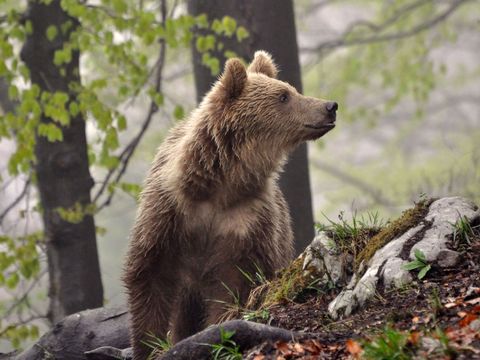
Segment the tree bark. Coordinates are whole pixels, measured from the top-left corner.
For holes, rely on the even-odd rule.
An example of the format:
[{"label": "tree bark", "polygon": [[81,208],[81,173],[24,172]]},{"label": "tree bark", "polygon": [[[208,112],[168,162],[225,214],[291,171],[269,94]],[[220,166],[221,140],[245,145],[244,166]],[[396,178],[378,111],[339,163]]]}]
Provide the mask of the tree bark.
[{"label": "tree bark", "polygon": [[[71,117],[70,125],[62,128],[64,141],[50,142],[44,137],[37,136],[35,150],[36,160],[35,169],[43,214],[50,285],[49,293],[50,301],[49,317],[54,323],[67,315],[86,309],[102,306],[103,300],[103,293],[97,249],[94,219],[91,215],[85,215],[80,222],[74,223],[63,220],[58,213],[58,208],[70,208],[77,204],[85,206],[91,203],[90,193],[93,183],[89,170],[85,129],[85,122],[82,116]],[[70,36],[72,30],[65,33],[60,30],[65,22],[71,22],[73,30],[79,23],[62,10],[59,0],[55,0],[48,4],[37,1],[29,1],[26,19],[31,21],[34,30],[27,38],[22,49],[21,56],[30,71],[32,83],[36,84],[44,91],[52,92],[60,91],[68,93],[71,101],[77,98],[71,87],[72,83],[80,83],[79,66],[79,51],[72,51],[72,61],[64,66],[65,74],[61,74],[60,70],[53,62],[54,51],[61,49]],[[52,25],[57,27],[58,35],[52,42],[45,37],[47,28]],[[53,121],[43,115],[41,122],[48,123]]]},{"label": "tree bark", "polygon": [[309,336],[305,333],[297,333],[280,328],[248,321],[240,320],[232,320],[218,325],[212,326],[175,344],[170,350],[156,358],[158,360],[178,360],[201,359],[208,359],[212,358],[212,347],[208,345],[221,344],[220,330],[234,332],[231,340],[238,346],[240,351],[244,351],[250,349],[259,344],[266,341],[283,341],[285,342]]},{"label": "tree bark", "polygon": [[68,316],[56,324],[53,329],[45,334],[34,344],[31,347],[20,353],[0,354],[0,360],[42,360],[46,359],[67,360],[85,360],[94,357],[89,357],[86,352],[108,345],[116,348],[117,352],[121,354],[121,350],[130,346],[128,326],[129,316],[125,308],[100,308],[81,312]]},{"label": "tree bark", "polygon": [[[291,0],[252,0],[236,1],[214,0],[188,0],[188,9],[191,15],[207,14],[209,19],[220,19],[227,15],[232,17],[249,31],[250,36],[239,44],[235,37],[220,39],[225,45],[224,49],[232,50],[245,60],[251,61],[256,50],[262,49],[271,53],[280,70],[279,79],[288,82],[302,93],[302,87],[297,44],[293,4]],[[304,143],[291,155],[280,180],[281,188],[289,205],[294,233],[296,254],[301,253],[314,237],[312,206],[307,155],[307,147]],[[198,102],[215,81],[217,77],[212,76],[210,70],[202,64],[201,56],[193,45],[193,61]],[[222,66],[226,60],[222,51],[213,54],[220,59]]]}]

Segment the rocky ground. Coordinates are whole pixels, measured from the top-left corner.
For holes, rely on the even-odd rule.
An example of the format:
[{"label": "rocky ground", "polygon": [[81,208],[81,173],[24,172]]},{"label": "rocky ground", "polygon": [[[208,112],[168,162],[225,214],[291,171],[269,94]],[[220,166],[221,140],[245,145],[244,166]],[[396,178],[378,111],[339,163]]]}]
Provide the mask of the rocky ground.
[{"label": "rocky ground", "polygon": [[271,325],[295,331],[301,331],[315,334],[310,338],[300,341],[264,343],[243,353],[244,358],[257,360],[270,359],[354,359],[358,358],[375,359],[480,359],[480,226],[475,224],[470,227],[470,232],[461,245],[455,244],[451,236],[447,247],[461,251],[461,260],[455,266],[442,268],[434,263],[421,281],[416,277],[417,270],[412,270],[414,281],[399,288],[388,289],[377,287],[374,296],[365,303],[362,309],[342,319],[333,320],[327,307],[338,294],[338,290],[334,289],[327,291],[312,286],[298,294],[293,301],[284,301],[270,307],[263,317]]}]

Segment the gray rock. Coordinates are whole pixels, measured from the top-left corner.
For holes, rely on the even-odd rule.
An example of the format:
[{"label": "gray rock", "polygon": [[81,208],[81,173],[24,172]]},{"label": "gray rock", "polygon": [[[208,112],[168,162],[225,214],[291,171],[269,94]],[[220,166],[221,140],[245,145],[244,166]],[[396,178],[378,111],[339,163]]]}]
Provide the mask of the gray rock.
[{"label": "gray rock", "polygon": [[[423,224],[409,230],[403,235],[387,244],[383,248],[379,249],[368,263],[368,268],[358,282],[352,283],[351,280],[348,287],[344,290],[329,304],[328,309],[331,316],[335,319],[345,316],[349,316],[353,311],[360,307],[375,294],[378,281],[382,275],[384,286],[389,287],[393,284],[400,284],[397,286],[402,286],[407,283],[407,280],[411,281],[411,275],[405,270],[401,269],[400,264],[403,260],[398,257],[402,251],[404,244],[413,236],[423,228]],[[379,274],[382,267],[383,269],[381,274]],[[387,274],[386,278],[383,274]]]},{"label": "gray rock", "polygon": [[320,284],[326,284],[330,281],[334,286],[344,281],[345,281],[346,263],[346,257],[340,251],[336,243],[324,232],[320,232],[306,249],[303,254],[304,259],[303,264],[304,276],[314,276],[320,279]]},{"label": "gray rock", "polygon": [[431,228],[427,230],[422,240],[413,246],[410,253],[410,259],[415,260],[414,250],[418,249],[422,251],[427,261],[432,262],[436,260],[440,251],[445,249],[450,236],[453,234],[455,223],[462,217],[466,217],[470,222],[478,215],[477,206],[472,202],[466,199],[459,197],[446,197],[438,200],[432,203],[425,219],[433,222]]},{"label": "gray rock", "polygon": [[473,321],[469,324],[470,329],[474,331],[480,331],[480,319],[477,319]]},{"label": "gray rock", "polygon": [[[412,281],[412,273],[403,268],[408,261],[401,258],[406,243],[425,230],[424,234],[410,250],[409,257],[412,260],[416,259],[414,253],[416,249],[421,250],[429,263],[437,262],[440,267],[451,267],[457,265],[461,258],[459,253],[447,248],[447,244],[454,231],[454,225],[462,216],[471,221],[479,217],[478,207],[470,201],[459,197],[451,197],[438,200],[432,203],[424,222],[417,226],[410,229],[399,237],[393,240],[377,251],[366,265],[366,269],[360,278],[353,277],[347,287],[328,305],[329,314],[335,319],[349,315],[364,304],[367,300],[373,297],[375,293],[380,279],[384,287],[402,287]],[[426,230],[427,223],[431,223],[430,227]]]},{"label": "gray rock", "polygon": [[460,261],[461,259],[461,255],[459,252],[448,249],[442,249],[438,254],[437,259],[436,259],[439,266],[443,268],[452,267],[456,266]]},{"label": "gray rock", "polygon": [[442,346],[441,342],[437,339],[436,339],[426,336],[421,338],[421,343],[420,345],[423,350],[430,354],[434,353],[442,349]]},{"label": "gray rock", "polygon": [[394,257],[387,260],[384,266],[382,274],[384,281],[385,287],[391,287],[392,285],[397,288],[400,288],[407,284],[411,283],[412,279],[411,273],[403,268],[404,265],[408,263],[408,262],[398,257]]}]

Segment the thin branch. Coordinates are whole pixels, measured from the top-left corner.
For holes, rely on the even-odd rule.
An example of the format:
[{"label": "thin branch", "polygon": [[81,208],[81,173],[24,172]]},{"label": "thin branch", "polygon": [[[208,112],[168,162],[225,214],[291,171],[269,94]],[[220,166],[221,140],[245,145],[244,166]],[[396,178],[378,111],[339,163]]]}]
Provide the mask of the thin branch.
[{"label": "thin branch", "polygon": [[[350,27],[347,32],[343,33],[340,38],[322,43],[313,47],[302,48],[302,51],[309,53],[321,53],[326,50],[357,45],[361,45],[375,43],[398,40],[410,37],[432,28],[444,21],[451,15],[463,4],[472,0],[456,0],[444,11],[437,16],[427,21],[417,25],[410,29],[393,33],[381,35],[372,35],[363,37],[347,39],[348,32],[352,30]],[[370,27],[379,29],[380,31],[392,24],[390,23],[384,24],[376,25],[370,24]],[[393,20],[396,20],[397,16],[393,16]],[[419,6],[415,2],[411,7],[414,5]]]},{"label": "thin branch", "polygon": [[10,203],[0,215],[0,225],[2,225],[4,219],[7,215],[14,207],[20,203],[20,202],[26,195],[31,182],[31,177],[28,177],[28,178],[25,183],[21,193]]},{"label": "thin branch", "polygon": [[329,164],[317,159],[310,159],[310,162],[317,168],[339,179],[344,182],[349,184],[361,190],[370,196],[376,203],[386,207],[393,207],[394,203],[389,199],[384,196],[380,190],[376,189],[370,185],[359,179]]},{"label": "thin branch", "polygon": [[[93,202],[96,203],[105,191],[111,179],[117,171],[116,175],[114,178],[113,183],[118,184],[125,173],[129,162],[140,141],[143,137],[151,122],[154,114],[158,112],[158,106],[153,99],[151,100],[148,112],[140,130],[125,148],[119,156],[120,161],[120,165],[116,168],[109,171],[104,180],[101,187],[94,197]],[[165,40],[163,38],[159,40],[160,46],[157,70],[154,89],[156,93],[160,93],[162,88],[162,75],[165,62],[166,44]],[[167,16],[167,11],[166,0],[161,0],[160,12],[163,25],[165,23]],[[101,204],[97,205],[97,212],[109,205],[115,193],[111,192],[105,200]]]},{"label": "thin branch", "polygon": [[45,268],[35,279],[29,286],[25,291],[21,297],[17,299],[16,300],[5,312],[2,318],[2,319],[6,319],[9,315],[10,316],[13,311],[19,305],[26,299],[35,286],[39,283],[43,276],[48,272]]}]

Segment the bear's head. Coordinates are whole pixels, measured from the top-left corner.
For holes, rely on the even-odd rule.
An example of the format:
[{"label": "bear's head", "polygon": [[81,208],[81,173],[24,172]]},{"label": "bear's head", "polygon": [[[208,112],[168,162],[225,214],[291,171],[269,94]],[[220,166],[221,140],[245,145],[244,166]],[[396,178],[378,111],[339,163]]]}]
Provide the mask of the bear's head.
[{"label": "bear's head", "polygon": [[212,123],[211,131],[223,139],[234,137],[250,141],[249,148],[256,148],[253,142],[266,144],[273,149],[290,150],[304,141],[317,139],[335,127],[337,103],[305,96],[297,92],[295,88],[287,83],[277,79],[278,70],[270,55],[263,51],[257,51],[251,64],[246,68],[240,60],[235,58],[230,59],[226,62],[224,71],[219,80],[205,97],[202,107],[208,107]]}]

